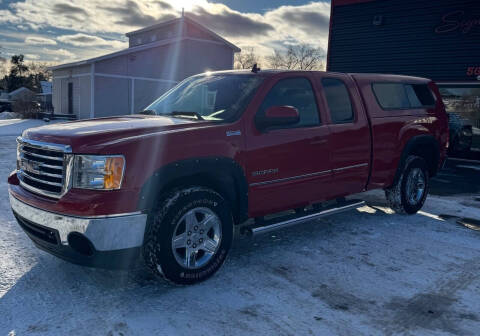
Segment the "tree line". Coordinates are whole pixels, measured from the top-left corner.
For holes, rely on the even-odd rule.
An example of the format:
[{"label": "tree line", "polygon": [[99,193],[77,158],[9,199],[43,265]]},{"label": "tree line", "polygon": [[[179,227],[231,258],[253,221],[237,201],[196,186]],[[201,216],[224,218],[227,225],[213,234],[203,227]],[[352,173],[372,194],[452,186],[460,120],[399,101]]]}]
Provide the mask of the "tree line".
[{"label": "tree line", "polygon": [[3,73],[0,73],[0,89],[10,92],[22,87],[26,87],[34,92],[41,93],[41,81],[48,81],[52,79],[52,74],[50,70],[48,70],[48,64],[43,62],[30,62],[27,64],[24,58],[24,55],[20,54],[21,55],[13,55],[10,60],[10,64],[8,67],[6,60],[3,59],[4,66],[3,67]]},{"label": "tree line", "polygon": [[235,69],[251,69],[254,64],[260,65],[264,65],[272,69],[303,70],[324,70],[324,65],[323,60],[325,55],[321,48],[317,48],[308,44],[299,44],[297,45],[290,45],[284,50],[277,49],[270,55],[263,58],[255,52],[254,48],[250,47],[245,48],[239,53],[235,53],[234,65]]},{"label": "tree line", "polygon": [[[254,64],[265,65],[272,69],[307,70],[321,70],[325,67],[323,63],[324,55],[323,50],[307,44],[290,45],[286,50],[274,50],[273,54],[263,58],[258,55],[252,47],[245,48],[239,53],[235,53],[234,67],[237,69],[251,69]],[[25,62],[23,54],[11,56],[9,68],[7,65],[6,59],[2,58],[3,68],[3,75],[0,71],[0,88],[9,92],[13,91],[21,87],[25,87],[37,93],[41,93],[41,81],[49,81],[52,77],[52,73],[48,69],[48,64],[43,62]]]}]

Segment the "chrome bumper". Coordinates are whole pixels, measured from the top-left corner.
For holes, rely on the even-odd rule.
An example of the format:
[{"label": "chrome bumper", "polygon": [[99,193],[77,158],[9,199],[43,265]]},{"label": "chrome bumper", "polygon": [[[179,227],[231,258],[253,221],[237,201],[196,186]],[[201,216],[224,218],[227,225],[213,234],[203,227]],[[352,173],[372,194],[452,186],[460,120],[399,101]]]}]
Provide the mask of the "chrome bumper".
[{"label": "chrome bumper", "polygon": [[77,232],[82,234],[89,239],[97,251],[107,251],[125,249],[141,246],[143,243],[144,234],[147,218],[147,214],[138,213],[96,217],[80,217],[61,215],[36,208],[20,201],[10,194],[10,203],[13,211],[19,216],[35,224],[41,225],[58,231],[61,245],[68,245],[68,235],[72,232]]}]

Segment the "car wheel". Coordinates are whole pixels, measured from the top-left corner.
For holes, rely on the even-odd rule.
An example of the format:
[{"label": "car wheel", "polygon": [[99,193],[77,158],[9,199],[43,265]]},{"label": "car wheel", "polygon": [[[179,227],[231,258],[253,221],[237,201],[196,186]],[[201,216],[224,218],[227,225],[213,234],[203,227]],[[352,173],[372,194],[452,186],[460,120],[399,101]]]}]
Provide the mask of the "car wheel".
[{"label": "car wheel", "polygon": [[233,221],[230,209],[224,198],[215,191],[201,187],[193,187],[172,192],[164,198],[153,212],[149,221],[149,227],[146,234],[144,246],[144,258],[147,265],[153,272],[176,284],[193,284],[205,280],[214,274],[223,265],[232,244],[233,236]]},{"label": "car wheel", "polygon": [[399,178],[395,184],[385,190],[386,198],[389,205],[396,213],[414,214],[421,209],[427,197],[429,184],[429,175],[426,161],[420,157],[411,155],[407,158],[404,166]]}]

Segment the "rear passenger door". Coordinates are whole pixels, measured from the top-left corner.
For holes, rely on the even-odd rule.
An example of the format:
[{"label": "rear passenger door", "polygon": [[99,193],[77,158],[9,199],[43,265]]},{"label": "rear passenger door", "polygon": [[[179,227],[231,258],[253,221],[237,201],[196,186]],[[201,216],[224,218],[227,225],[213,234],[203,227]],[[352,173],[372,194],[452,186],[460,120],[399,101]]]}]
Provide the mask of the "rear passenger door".
[{"label": "rear passenger door", "polygon": [[354,193],[363,191],[368,181],[371,150],[371,138],[368,120],[357,88],[352,78],[347,75],[339,74],[324,73],[317,76],[317,83],[321,90],[328,113],[327,121],[329,126],[330,132],[328,141],[330,150],[333,177],[332,190],[335,197],[339,197]]}]

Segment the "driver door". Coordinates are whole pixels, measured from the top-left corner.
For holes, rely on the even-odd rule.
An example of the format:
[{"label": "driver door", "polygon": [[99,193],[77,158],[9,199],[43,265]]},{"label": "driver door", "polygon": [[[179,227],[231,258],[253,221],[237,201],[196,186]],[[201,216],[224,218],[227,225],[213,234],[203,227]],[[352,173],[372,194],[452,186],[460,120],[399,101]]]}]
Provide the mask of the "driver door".
[{"label": "driver door", "polygon": [[278,128],[259,131],[254,125],[252,132],[247,138],[246,172],[249,185],[249,215],[254,217],[276,212],[305,206],[313,202],[327,199],[331,178],[330,155],[328,146],[329,130],[327,125],[323,121],[312,80],[309,74],[296,75],[292,74],[272,82],[256,113],[256,117],[262,117],[267,109],[273,106],[293,106],[298,110],[300,118],[298,123]]}]

